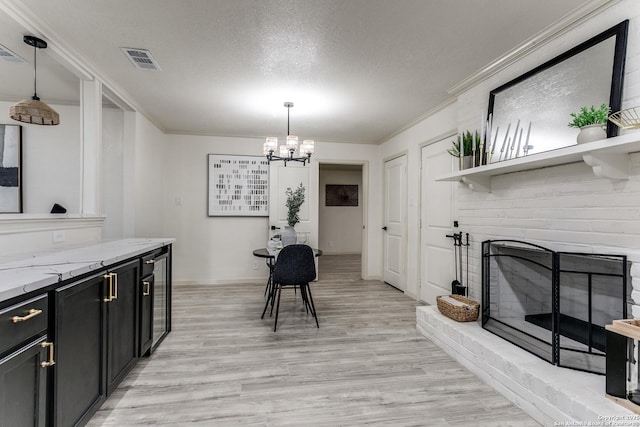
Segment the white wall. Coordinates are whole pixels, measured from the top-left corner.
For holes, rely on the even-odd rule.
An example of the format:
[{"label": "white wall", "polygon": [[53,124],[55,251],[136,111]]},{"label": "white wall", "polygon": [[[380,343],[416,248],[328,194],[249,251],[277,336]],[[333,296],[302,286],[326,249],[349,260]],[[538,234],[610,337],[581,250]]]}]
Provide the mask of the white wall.
[{"label": "white wall", "polygon": [[[22,185],[24,214],[0,214],[0,256],[11,255],[28,251],[43,250],[61,245],[91,243],[99,240],[101,236],[102,218],[80,218],[80,183],[81,175],[80,152],[80,112],[78,106],[58,105],[51,105],[60,115],[60,124],[56,126],[40,126],[20,123],[9,118],[9,108],[13,103],[0,101],[0,123],[22,125]],[[67,215],[49,215],[53,203],[59,203],[67,209]],[[53,243],[53,231],[64,233],[64,241]]]},{"label": "white wall", "polygon": [[[131,193],[130,197],[134,197],[134,207],[127,210],[129,215],[133,214],[135,221],[135,237],[175,237],[170,235],[165,235],[165,189],[168,179],[175,171],[173,162],[166,162],[172,157],[167,157],[167,143],[168,137],[163,133],[145,117],[136,112],[134,117],[128,119],[135,120],[135,145],[132,151],[129,146],[129,155],[133,154],[133,182],[128,182],[124,185],[133,185],[136,193]],[[125,119],[125,127],[128,131],[131,126]],[[123,168],[123,173],[131,172],[128,168]],[[129,197],[124,200],[131,201]]]},{"label": "white wall", "polygon": [[[164,235],[164,209],[165,145],[166,136],[140,114],[114,109],[103,109],[102,180],[102,209],[106,217],[89,218],[80,216],[81,181],[80,107],[52,105],[60,114],[61,122],[58,126],[23,125],[23,181],[24,215],[0,215],[0,255],[29,251],[42,250],[61,245],[91,243],[103,238],[144,237],[159,237]],[[9,124],[18,123],[8,118],[9,103],[0,101],[0,110],[5,117],[1,122]],[[68,213],[64,215],[49,215],[54,201],[64,206]],[[65,237],[63,242],[53,242],[52,235],[53,231],[64,231]]]},{"label": "white wall", "polygon": [[132,184],[125,180],[124,135],[124,110],[110,108],[103,109],[102,122],[102,195],[101,207],[106,217],[104,224],[102,236],[106,239],[124,237],[124,230],[125,186]]},{"label": "white wall", "polygon": [[[344,169],[333,165],[329,168],[320,167],[319,210],[319,240],[318,247],[326,254],[360,254],[362,250],[363,214],[362,187],[362,170]],[[326,184],[358,185],[358,206],[326,206]]]},{"label": "white wall", "polygon": [[[251,254],[254,248],[264,247],[268,239],[268,217],[207,217],[207,154],[261,155],[263,139],[167,135],[166,154],[167,161],[163,209],[165,213],[164,231],[166,235],[177,239],[174,249],[174,279],[184,281],[194,281],[200,283],[221,283],[264,280],[267,276],[267,270],[262,261],[258,262],[259,270],[252,269],[256,258]],[[327,153],[341,161],[373,162],[377,157],[378,146],[336,144],[317,142],[313,161],[332,162],[327,157]],[[368,274],[380,277],[378,257],[368,265]],[[376,201],[377,195],[372,193],[368,198]],[[378,221],[377,213],[371,216],[370,220]],[[375,177],[379,172],[375,169],[372,173]]]}]

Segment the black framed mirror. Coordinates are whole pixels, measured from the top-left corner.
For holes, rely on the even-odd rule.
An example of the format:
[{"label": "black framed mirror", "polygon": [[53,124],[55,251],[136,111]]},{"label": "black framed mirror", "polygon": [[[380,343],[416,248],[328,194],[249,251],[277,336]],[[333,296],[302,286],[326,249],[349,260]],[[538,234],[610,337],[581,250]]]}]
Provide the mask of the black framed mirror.
[{"label": "black framed mirror", "polygon": [[[533,69],[490,92],[488,117],[491,117],[490,163],[556,149],[576,144],[576,137],[579,130],[567,126],[571,119],[570,114],[579,112],[582,106],[598,108],[602,104],[610,105],[612,112],[620,111],[621,104],[629,20],[624,21]],[[618,135],[618,128],[613,123],[607,122],[607,137]]]}]

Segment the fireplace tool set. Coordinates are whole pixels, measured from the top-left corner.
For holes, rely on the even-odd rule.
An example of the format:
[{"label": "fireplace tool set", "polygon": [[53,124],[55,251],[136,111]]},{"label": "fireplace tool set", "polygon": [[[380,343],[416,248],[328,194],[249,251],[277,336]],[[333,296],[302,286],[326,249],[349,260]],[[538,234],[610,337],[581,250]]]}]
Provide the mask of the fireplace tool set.
[{"label": "fireplace tool set", "polygon": [[[465,242],[463,242],[463,232],[459,232],[445,236],[453,239],[454,253],[455,277],[451,284],[451,293],[454,295],[459,295],[466,296],[467,292],[467,286],[465,286],[464,277],[466,277],[466,283],[469,279],[469,233],[465,233]],[[466,276],[463,276],[463,247],[466,247]]]},{"label": "fireplace tool set", "polygon": [[[480,304],[466,297],[468,289],[469,271],[469,233],[465,233],[466,239],[463,239],[463,233],[459,232],[445,236],[453,239],[454,253],[455,281],[454,279],[451,284],[451,294],[443,296],[436,296],[436,303],[439,311],[444,315],[459,322],[468,322],[478,320]],[[463,263],[463,248],[466,248],[466,263]],[[466,275],[462,275],[466,265]]]}]

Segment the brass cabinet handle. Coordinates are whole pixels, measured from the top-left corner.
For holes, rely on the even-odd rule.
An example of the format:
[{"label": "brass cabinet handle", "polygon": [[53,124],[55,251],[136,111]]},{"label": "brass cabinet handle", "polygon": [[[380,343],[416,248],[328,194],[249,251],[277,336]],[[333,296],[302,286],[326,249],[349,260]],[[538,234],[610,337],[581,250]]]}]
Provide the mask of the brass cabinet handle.
[{"label": "brass cabinet handle", "polygon": [[155,263],[155,259],[150,259],[152,260],[147,260],[146,259],[145,264],[153,264]]},{"label": "brass cabinet handle", "polygon": [[146,287],[143,290],[143,296],[149,296],[150,294],[150,287],[151,283],[148,281],[143,281],[143,285]]},{"label": "brass cabinet handle", "polygon": [[42,313],[43,311],[39,309],[30,309],[27,315],[23,316],[13,316],[12,319],[11,319],[13,323],[16,323],[28,320]]},{"label": "brass cabinet handle", "polygon": [[113,299],[117,300],[118,298],[118,277],[117,273],[111,273],[114,277],[115,281],[114,279],[115,284],[114,289],[115,287],[114,297]]},{"label": "brass cabinet handle", "polygon": [[113,299],[113,285],[112,274],[108,273],[104,275],[103,274],[103,278],[108,280],[109,288],[109,293],[108,297],[104,298],[103,297],[103,302],[111,302]]},{"label": "brass cabinet handle", "polygon": [[54,356],[54,343],[52,342],[43,342],[39,345],[43,348],[45,348],[49,347],[49,356],[48,361],[44,361],[39,364],[43,368],[49,367],[55,365]]}]

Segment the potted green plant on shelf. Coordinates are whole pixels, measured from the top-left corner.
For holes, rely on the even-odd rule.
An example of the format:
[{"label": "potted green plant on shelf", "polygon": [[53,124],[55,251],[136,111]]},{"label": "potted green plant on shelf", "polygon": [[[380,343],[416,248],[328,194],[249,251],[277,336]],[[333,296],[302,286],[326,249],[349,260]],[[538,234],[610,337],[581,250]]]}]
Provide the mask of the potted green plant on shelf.
[{"label": "potted green plant on shelf", "polygon": [[[447,150],[450,155],[457,158],[462,158],[460,166],[460,170],[470,168],[474,166],[474,156],[481,151],[480,146],[480,136],[477,130],[473,134],[468,130],[457,135],[457,139],[452,142],[452,148]],[[461,153],[461,146],[462,148],[462,156]]]},{"label": "potted green plant on shelf", "polygon": [[305,188],[301,182],[300,185],[294,190],[288,187],[285,193],[287,197],[286,202],[286,206],[288,210],[287,215],[287,221],[288,225],[286,226],[281,238],[283,246],[296,243],[297,237],[294,226],[300,221],[299,214],[300,208],[305,200]]},{"label": "potted green plant on shelf", "polygon": [[597,110],[594,106],[587,107],[583,106],[578,113],[571,113],[572,121],[567,124],[570,127],[580,128],[577,138],[578,144],[604,139],[606,139],[607,135],[604,127],[606,124],[611,110],[609,106],[603,103]]}]

